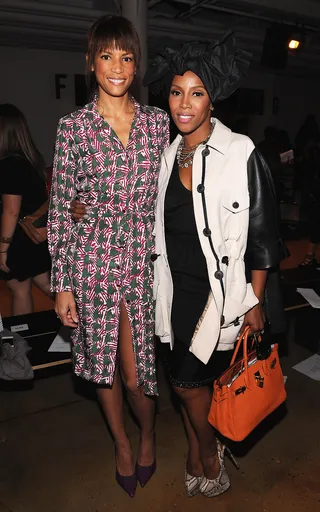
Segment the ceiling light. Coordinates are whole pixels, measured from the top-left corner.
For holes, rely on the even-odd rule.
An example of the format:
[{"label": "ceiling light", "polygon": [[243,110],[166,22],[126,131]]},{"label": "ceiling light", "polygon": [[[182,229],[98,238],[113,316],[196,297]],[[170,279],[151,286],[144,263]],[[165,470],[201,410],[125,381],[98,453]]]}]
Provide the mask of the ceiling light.
[{"label": "ceiling light", "polygon": [[293,50],[297,50],[298,49],[300,45],[300,41],[296,39],[291,39],[289,42],[288,47]]}]

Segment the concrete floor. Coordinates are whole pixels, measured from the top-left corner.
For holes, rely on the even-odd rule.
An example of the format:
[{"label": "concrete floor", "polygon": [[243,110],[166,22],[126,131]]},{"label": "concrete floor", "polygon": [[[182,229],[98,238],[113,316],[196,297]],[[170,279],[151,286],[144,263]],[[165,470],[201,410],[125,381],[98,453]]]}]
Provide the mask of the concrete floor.
[{"label": "concrete floor", "polygon": [[[287,387],[288,392],[287,411],[281,410],[249,439],[234,449],[241,467],[238,472],[227,460],[227,466],[232,482],[232,489],[221,497],[209,499],[200,495],[190,499],[185,496],[183,482],[186,441],[180,418],[172,406],[169,390],[160,368],[159,374],[161,396],[157,421],[157,472],[145,489],[139,488],[133,501],[114,482],[114,456],[112,443],[96,401],[75,390],[70,373],[35,381],[32,389],[21,391],[3,391],[0,395],[0,438],[7,438],[0,446],[0,512],[100,512],[104,511],[133,512],[204,512],[214,510],[218,512],[315,512],[320,510],[319,384],[292,369],[292,365],[311,354],[305,349],[293,343],[290,347],[290,356],[282,359],[284,373],[288,376]],[[127,411],[128,430],[135,448],[138,446],[137,429]]]},{"label": "concrete floor", "polygon": [[[105,511],[128,512],[258,512],[320,512],[320,461],[319,430],[320,384],[293,370],[292,366],[310,355],[306,349],[293,343],[289,346],[289,356],[282,359],[284,374],[288,376],[287,386],[288,398],[286,408],[281,409],[267,421],[245,442],[234,447],[233,451],[242,469],[238,471],[227,460],[227,467],[232,483],[232,489],[221,497],[209,499],[200,495],[190,499],[185,496],[183,481],[184,465],[187,445],[179,415],[175,412],[170,399],[170,392],[160,367],[159,375],[160,394],[157,424],[157,472],[145,489],[139,488],[133,501],[114,482],[114,454],[112,442],[96,401],[89,395],[86,388],[75,386],[70,373],[37,379],[29,390],[0,391],[0,512],[101,512]],[[288,244],[293,255],[284,262],[285,267],[295,266],[303,257],[306,247],[305,240]],[[1,309],[3,316],[10,315],[9,296],[0,281]],[[138,441],[137,429],[127,410],[128,431],[136,450]],[[36,310],[52,308],[50,301],[34,293]]]}]

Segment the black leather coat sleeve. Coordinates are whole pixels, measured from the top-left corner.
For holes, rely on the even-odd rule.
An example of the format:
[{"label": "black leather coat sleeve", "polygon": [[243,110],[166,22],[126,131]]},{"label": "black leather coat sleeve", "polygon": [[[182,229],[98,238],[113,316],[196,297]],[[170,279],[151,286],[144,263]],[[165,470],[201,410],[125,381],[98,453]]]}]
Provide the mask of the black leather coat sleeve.
[{"label": "black leather coat sleeve", "polygon": [[277,266],[288,254],[287,250],[282,241],[280,236],[278,220],[278,210],[274,186],[269,168],[265,160],[259,151],[255,148],[249,157],[247,166],[249,195],[250,199],[249,226],[246,256],[246,265],[249,270],[259,270],[266,269]]}]

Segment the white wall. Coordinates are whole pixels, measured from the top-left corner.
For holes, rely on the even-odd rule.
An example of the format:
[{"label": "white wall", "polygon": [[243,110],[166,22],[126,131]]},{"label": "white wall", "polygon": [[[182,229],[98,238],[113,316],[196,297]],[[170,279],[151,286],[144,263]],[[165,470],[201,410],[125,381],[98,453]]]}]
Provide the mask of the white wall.
[{"label": "white wall", "polygon": [[[85,55],[78,53],[5,47],[0,47],[1,76],[0,85],[0,103],[7,102],[15,104],[25,113],[32,133],[36,143],[45,158],[47,163],[51,163],[57,122],[60,117],[76,109],[74,94],[74,74],[83,74],[85,67]],[[281,129],[287,130],[292,140],[307,114],[314,113],[320,122],[320,103],[318,99],[319,81],[299,78],[293,78],[285,74],[277,76],[267,70],[251,71],[243,86],[265,90],[264,116],[251,116],[249,122],[249,134],[257,144],[263,137],[263,129],[271,123]],[[55,84],[55,74],[67,74],[66,89],[61,90],[61,99],[56,99]],[[273,99],[275,95],[279,98],[279,115],[273,115]]]},{"label": "white wall", "polygon": [[[65,52],[5,47],[0,47],[0,59],[2,72],[0,82],[0,103],[10,102],[14,104],[23,111],[28,121],[35,143],[46,159],[47,164],[51,164],[57,122],[60,117],[76,109],[74,97],[74,74],[83,74],[85,67],[85,58],[84,54]],[[63,81],[66,85],[66,89],[61,90],[61,100],[56,99],[55,82],[55,74],[67,74],[67,79]]]}]

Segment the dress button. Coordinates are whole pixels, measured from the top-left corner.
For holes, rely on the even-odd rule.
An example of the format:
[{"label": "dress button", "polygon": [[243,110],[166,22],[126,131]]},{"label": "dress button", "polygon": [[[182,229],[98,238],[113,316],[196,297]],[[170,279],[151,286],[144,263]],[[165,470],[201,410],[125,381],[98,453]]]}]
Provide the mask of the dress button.
[{"label": "dress button", "polygon": [[239,203],[238,202],[234,202],[232,205],[234,209],[235,207],[235,209],[239,208]]},{"label": "dress button", "polygon": [[203,184],[199,184],[197,187],[197,191],[200,193],[203,193],[205,189],[204,185]]},{"label": "dress button", "polygon": [[222,280],[223,276],[223,272],[219,270],[220,271],[216,271],[214,275],[214,277],[218,280]]},{"label": "dress button", "polygon": [[130,304],[131,301],[128,299],[126,300],[127,304]]},{"label": "dress button", "polygon": [[210,150],[206,147],[202,152],[202,156],[205,157],[209,156],[210,152]]},{"label": "dress button", "polygon": [[228,265],[229,261],[229,260],[228,256],[223,256],[221,261],[222,261],[223,264]]},{"label": "dress button", "polygon": [[204,228],[203,231],[204,236],[209,237],[211,234],[211,230],[208,228]]}]

